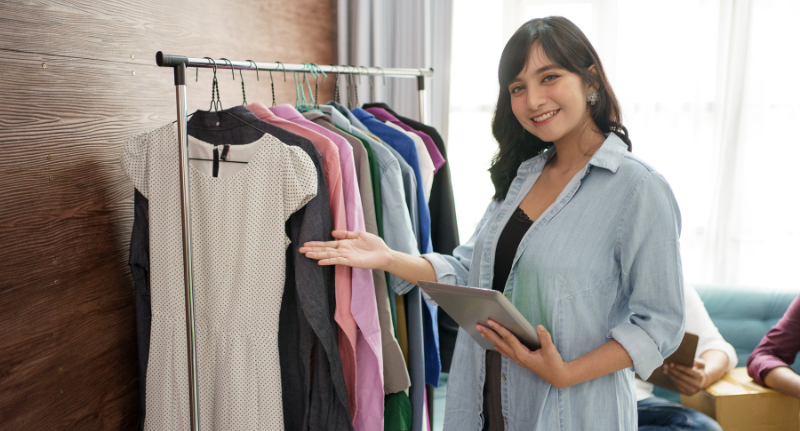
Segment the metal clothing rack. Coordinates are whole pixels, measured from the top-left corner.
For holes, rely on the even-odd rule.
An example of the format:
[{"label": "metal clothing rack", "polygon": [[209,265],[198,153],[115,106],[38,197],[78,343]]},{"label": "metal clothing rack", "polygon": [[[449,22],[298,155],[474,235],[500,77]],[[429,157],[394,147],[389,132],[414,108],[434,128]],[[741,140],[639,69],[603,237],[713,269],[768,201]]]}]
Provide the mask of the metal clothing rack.
[{"label": "metal clothing rack", "polygon": [[[173,67],[177,102],[177,119],[179,143],[181,204],[186,316],[190,406],[190,423],[192,431],[199,431],[199,392],[197,364],[192,261],[192,249],[190,195],[188,176],[188,147],[186,87],[186,69],[190,67],[201,68],[235,69],[244,70],[313,73],[307,65],[228,60],[215,61],[208,58],[195,58],[178,55],[167,55],[159,51],[156,55],[156,64],[161,67]],[[425,77],[433,77],[433,69],[390,68],[323,65],[315,66],[313,70],[340,75],[358,75],[409,78],[416,78],[419,96],[419,105],[420,121],[424,122],[426,100],[425,93]]]}]

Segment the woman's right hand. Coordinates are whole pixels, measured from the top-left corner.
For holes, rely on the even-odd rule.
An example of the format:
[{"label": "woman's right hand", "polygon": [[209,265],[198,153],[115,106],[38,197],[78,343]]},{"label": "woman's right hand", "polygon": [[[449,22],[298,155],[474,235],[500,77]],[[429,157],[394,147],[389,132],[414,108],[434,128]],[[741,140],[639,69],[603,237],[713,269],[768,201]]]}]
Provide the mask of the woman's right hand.
[{"label": "woman's right hand", "polygon": [[363,231],[355,232],[336,230],[331,233],[335,240],[326,242],[314,241],[303,244],[299,251],[309,258],[319,260],[319,265],[343,265],[356,268],[375,269],[383,270],[388,267],[392,260],[392,250],[388,248],[381,238],[372,234]]}]

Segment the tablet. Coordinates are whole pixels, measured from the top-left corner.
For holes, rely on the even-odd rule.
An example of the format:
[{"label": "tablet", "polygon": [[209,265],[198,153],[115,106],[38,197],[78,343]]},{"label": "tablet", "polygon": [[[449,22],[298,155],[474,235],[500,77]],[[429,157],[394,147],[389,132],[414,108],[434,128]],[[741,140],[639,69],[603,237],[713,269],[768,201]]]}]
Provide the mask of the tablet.
[{"label": "tablet", "polygon": [[537,331],[501,292],[493,290],[443,284],[424,281],[420,281],[420,287],[466,331],[480,346],[488,350],[495,350],[493,344],[482,337],[475,326],[479,323],[488,328],[487,320],[490,319],[500,324],[512,333],[527,347],[532,350],[540,349],[540,344]]}]

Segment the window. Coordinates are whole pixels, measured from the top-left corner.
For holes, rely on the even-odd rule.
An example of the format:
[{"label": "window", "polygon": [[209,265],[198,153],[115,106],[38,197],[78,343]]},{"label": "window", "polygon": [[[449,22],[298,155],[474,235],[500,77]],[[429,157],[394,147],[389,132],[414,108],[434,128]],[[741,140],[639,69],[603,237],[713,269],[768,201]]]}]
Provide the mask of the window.
[{"label": "window", "polygon": [[800,139],[794,129],[800,122],[800,86],[795,79],[800,61],[791,51],[793,24],[800,20],[800,2],[789,0],[680,0],[643,2],[639,0],[549,1],[506,0],[502,3],[473,0],[459,0],[454,3],[454,21],[449,151],[461,240],[469,239],[494,191],[487,170],[496,148],[490,125],[498,90],[497,67],[505,42],[521,24],[530,19],[550,15],[564,15],[582,29],[598,51],[622,107],[624,124],[629,129],[635,152],[667,178],[680,204],[683,224],[681,246],[686,281],[692,283],[736,284],[798,290],[792,269],[800,260],[800,181],[793,168],[800,155]]}]

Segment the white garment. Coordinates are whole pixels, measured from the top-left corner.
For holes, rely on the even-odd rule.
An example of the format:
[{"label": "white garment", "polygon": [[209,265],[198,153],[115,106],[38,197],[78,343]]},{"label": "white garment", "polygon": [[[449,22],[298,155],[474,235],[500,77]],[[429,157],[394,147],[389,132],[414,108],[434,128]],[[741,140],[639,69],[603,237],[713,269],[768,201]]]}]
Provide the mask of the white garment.
[{"label": "white garment", "polygon": [[414,140],[419,162],[420,169],[426,201],[429,202],[430,195],[435,172],[435,166],[424,142],[421,137],[414,133],[403,130],[401,127],[393,123],[387,121],[386,124],[406,134]]},{"label": "white garment", "polygon": [[[223,164],[222,176],[215,178],[208,175],[208,162],[193,162],[189,169],[193,242],[195,310],[199,383],[200,425],[205,430],[283,430],[282,392],[277,339],[279,314],[285,279],[285,249],[289,242],[284,227],[289,216],[316,195],[316,172],[312,161],[300,148],[286,146],[273,136],[266,134],[257,141],[236,149],[236,153],[251,152],[247,165]],[[145,429],[155,431],[186,430],[189,426],[189,409],[178,147],[177,130],[174,125],[168,125],[151,132],[137,134],[126,143],[121,159],[123,167],[137,189],[149,200],[150,224],[152,324],[146,395],[147,411]],[[190,138],[190,154],[209,155],[213,145]],[[240,166],[237,172],[226,172],[231,166]]]},{"label": "white garment", "polygon": [[[699,336],[695,359],[699,358],[704,352],[714,349],[722,351],[729,357],[727,372],[736,367],[738,360],[735,350],[732,345],[724,340],[708,314],[701,299],[693,286],[686,284],[684,287],[684,293],[686,305],[686,324],[685,331]],[[653,393],[654,385],[643,381],[637,378],[635,381],[638,401],[654,396]]]}]

